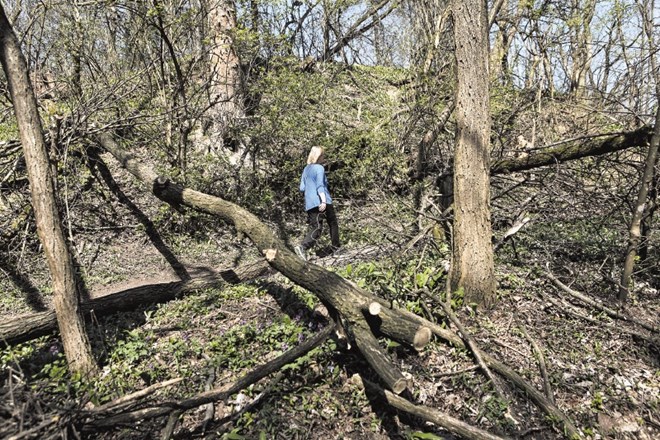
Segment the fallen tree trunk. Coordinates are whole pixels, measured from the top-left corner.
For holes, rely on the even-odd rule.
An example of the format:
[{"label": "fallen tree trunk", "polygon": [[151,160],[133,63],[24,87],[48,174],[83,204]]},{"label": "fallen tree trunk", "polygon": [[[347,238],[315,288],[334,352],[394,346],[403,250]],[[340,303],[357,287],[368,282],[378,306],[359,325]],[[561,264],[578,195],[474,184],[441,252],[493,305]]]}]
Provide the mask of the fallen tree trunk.
[{"label": "fallen tree trunk", "polygon": [[[505,378],[523,392],[543,411],[548,415],[550,419],[561,423],[563,431],[569,439],[577,438],[581,438],[580,432],[577,429],[571,419],[564,414],[557,406],[517,373],[506,365],[484,351],[481,354],[486,365],[491,368]],[[408,311],[401,311],[412,319],[427,327],[437,336],[447,342],[457,347],[465,349],[467,348],[460,337],[456,334],[443,328],[439,325],[431,322]]]},{"label": "fallen tree trunk", "polygon": [[563,283],[551,272],[549,268],[546,268],[545,272],[545,276],[564,292],[577,299],[599,310],[612,318],[632,323],[645,329],[652,333],[660,333],[660,328],[652,323],[650,324],[634,318],[634,317],[610,308],[600,302],[595,300],[584,294],[569,287]]},{"label": "fallen tree trunk", "polygon": [[503,440],[505,437],[498,436],[470,425],[438,410],[422,406],[416,405],[407,400],[388,391],[382,389],[376,385],[365,380],[361,380],[368,392],[378,398],[385,401],[393,407],[417,417],[437,425],[466,439],[479,440]]},{"label": "fallen tree trunk", "polygon": [[537,151],[524,157],[505,159],[493,162],[491,166],[491,175],[523,171],[591,156],[595,156],[614,152],[638,146],[647,145],[650,141],[653,131],[653,127],[646,126],[637,130],[620,134],[610,135],[603,140],[597,137],[586,140],[582,139]]},{"label": "fallen tree trunk", "polygon": [[253,214],[241,207],[223,199],[180,186],[157,174],[150,168],[144,166],[118,146],[109,134],[100,134],[97,138],[98,143],[118,160],[125,169],[149,186],[155,196],[175,207],[186,206],[221,218],[234,226],[238,233],[248,237],[265,257],[269,265],[300,286],[314,293],[335,317],[341,317],[341,323],[353,336],[353,331],[358,332],[352,340],[365,357],[372,367],[392,390],[399,393],[406,389],[408,382],[382,347],[374,343],[375,334],[381,334],[404,343],[419,340],[419,333],[429,333],[394,309],[375,317],[363,312],[373,302],[380,302],[387,308],[387,303],[340,276],[315,264],[303,261],[292,251],[263,223]]},{"label": "fallen tree trunk", "polygon": [[[490,176],[524,171],[574,160],[586,157],[602,155],[649,144],[653,131],[653,127],[646,126],[637,130],[623,133],[586,137],[570,140],[554,146],[540,149],[524,156],[491,161]],[[441,206],[443,210],[449,208],[453,201],[453,171],[437,170],[438,174],[435,183],[443,195]]]},{"label": "fallen tree trunk", "polygon": [[[148,185],[159,199],[176,206],[184,205],[219,217],[234,225],[238,232],[247,235],[263,254],[270,265],[295,283],[315,294],[328,308],[332,316],[338,316],[361,352],[370,351],[366,359],[384,382],[396,392],[406,390],[408,382],[379,346],[371,344],[373,335],[363,336],[370,331],[376,334],[381,333],[396,340],[410,344],[413,340],[416,350],[421,348],[417,342],[431,331],[437,336],[457,346],[464,346],[460,337],[454,333],[403,309],[395,309],[388,303],[340,276],[312,263],[301,260],[291,251],[255,216],[239,206],[219,198],[181,187],[156,174],[150,169],[143,166],[119,147],[109,135],[103,134],[98,137],[98,142],[121,163],[123,167]],[[580,435],[572,421],[544,396],[511,369],[484,352],[483,357],[487,365],[508,379],[517,387],[527,393],[534,402],[553,419],[561,423],[563,431],[571,438]],[[372,303],[380,303],[382,307],[374,307]],[[357,329],[359,334],[356,339],[353,332]],[[378,311],[374,317],[371,311]]]},{"label": "fallen tree trunk", "polygon": [[[104,316],[121,311],[133,310],[138,306],[151,303],[161,303],[205,288],[221,286],[226,283],[235,284],[246,282],[266,273],[270,269],[266,262],[259,262],[247,264],[236,269],[219,270],[183,281],[175,281],[166,283],[150,284],[129,289],[109,295],[92,299],[81,304],[82,313],[88,319],[92,313],[97,317]],[[23,316],[6,321],[0,322],[0,342],[6,345],[12,345],[30,340],[57,331],[57,319],[54,311],[46,311]]]}]

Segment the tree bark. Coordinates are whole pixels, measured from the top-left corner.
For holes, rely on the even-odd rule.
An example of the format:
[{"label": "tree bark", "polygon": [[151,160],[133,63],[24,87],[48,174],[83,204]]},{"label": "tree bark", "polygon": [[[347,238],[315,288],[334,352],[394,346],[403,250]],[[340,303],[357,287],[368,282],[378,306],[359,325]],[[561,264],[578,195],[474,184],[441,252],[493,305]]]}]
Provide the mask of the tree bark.
[{"label": "tree bark", "polygon": [[369,393],[380,399],[385,401],[393,407],[429,422],[433,423],[443,428],[460,435],[462,438],[477,440],[504,440],[506,437],[501,437],[470,425],[449,415],[435,409],[422,406],[416,405],[405,399],[379,387],[374,384],[367,381],[363,380],[365,387]]},{"label": "tree bark", "polygon": [[630,224],[628,242],[618,295],[619,301],[627,301],[635,262],[642,235],[642,223],[647,203],[648,194],[653,178],[658,155],[658,150],[660,143],[660,75],[656,61],[656,49],[653,38],[653,22],[652,17],[653,11],[645,11],[643,8],[642,13],[644,17],[644,27],[649,43],[650,60],[655,79],[656,96],[658,107],[656,111],[655,126],[646,159],[644,172],[642,177],[637,199]]},{"label": "tree bark", "polygon": [[84,424],[84,428],[112,428],[118,425],[137,422],[167,415],[176,410],[186,410],[198,407],[208,403],[226,399],[232,395],[278,370],[302,356],[321,344],[328,338],[334,329],[334,325],[330,325],[308,339],[298,346],[291,349],[274,359],[255,368],[235,382],[212,390],[195,395],[184,400],[164,402],[159,405],[121,414],[105,417],[107,408],[112,410],[114,406],[86,412],[85,416],[90,417]]},{"label": "tree bark", "polygon": [[536,168],[552,165],[585,157],[605,154],[623,150],[634,147],[647,145],[650,141],[653,131],[652,127],[647,126],[633,131],[619,134],[607,135],[604,140],[600,140],[601,136],[577,139],[537,151],[527,156],[500,160],[493,163],[491,167],[491,175],[503,174],[530,170]]},{"label": "tree bark", "polygon": [[209,0],[210,7],[208,20],[213,44],[210,55],[210,78],[211,102],[215,107],[213,112],[214,118],[214,128],[218,135],[219,140],[229,140],[228,128],[235,120],[244,117],[243,96],[243,83],[240,66],[240,60],[234,47],[233,34],[236,30],[236,13],[234,0]]},{"label": "tree bark", "polygon": [[656,166],[649,193],[648,200],[648,208],[646,214],[642,220],[641,229],[641,241],[638,254],[640,263],[644,263],[647,259],[649,254],[649,244],[652,231],[653,218],[658,207],[658,192],[660,188],[660,171]]},{"label": "tree bark", "polygon": [[[523,18],[524,7],[524,3],[519,0],[510,5],[508,0],[504,1],[498,0],[494,8],[490,15],[489,24],[489,30],[496,21],[498,26],[493,39],[493,46],[490,51],[490,60],[489,67],[491,77],[499,81],[501,84],[508,85],[512,83],[512,77],[509,66],[508,55],[515,34],[518,30],[519,25]],[[499,11],[504,10],[502,19],[498,21],[498,15],[495,11]],[[515,5],[516,11],[515,15],[508,12]]]},{"label": "tree bark", "polygon": [[490,184],[489,180],[490,132],[488,54],[488,20],[485,1],[479,0],[459,1],[453,0],[452,7],[458,84],[456,94],[456,135],[454,159],[454,193],[453,260],[451,271],[451,287],[453,291],[463,289],[465,303],[475,303],[479,306],[489,307],[495,302],[496,282],[494,272],[494,259],[491,241],[492,231],[490,216]]},{"label": "tree bark", "polygon": [[586,80],[591,69],[592,51],[591,22],[595,12],[596,0],[573,0],[571,7],[571,15],[568,21],[571,36],[570,43],[571,58],[573,62],[570,75],[570,92],[578,99],[582,98],[586,90]]},{"label": "tree bark", "polygon": [[[491,355],[482,351],[483,361],[491,368],[518,388],[543,411],[551,418],[561,423],[562,427],[568,438],[580,438],[580,433],[575,426],[571,419],[564,414],[558,407],[517,373],[506,365],[496,359]],[[458,348],[467,349],[460,337],[455,333],[427,320],[407,311],[401,311],[406,315],[420,324],[430,329],[435,335]]]},{"label": "tree bark", "polygon": [[94,375],[98,369],[93,357],[80,307],[79,279],[65,240],[56,204],[54,184],[36,100],[30,81],[26,62],[17,39],[5,14],[3,7],[0,4],[0,61],[5,72],[15,112],[26,162],[38,235],[43,246],[52,280],[54,304],[65,353],[70,370],[85,375]]},{"label": "tree bark", "polygon": [[[392,309],[388,303],[340,276],[317,265],[300,259],[254,215],[241,207],[225,200],[171,183],[167,178],[158,176],[151,169],[140,164],[122,150],[108,134],[100,134],[97,139],[101,146],[110,153],[130,172],[149,186],[154,195],[173,206],[186,206],[216,216],[234,225],[238,232],[250,238],[254,244],[265,257],[269,265],[300,286],[314,293],[329,310],[332,316],[340,316],[343,324],[351,332],[353,328],[362,329],[375,327],[384,335],[405,343],[419,339],[420,325],[401,325],[405,322],[411,320],[396,309]],[[367,360],[379,359],[372,366],[376,372],[388,371],[387,375],[380,376],[384,381],[392,385],[400,385],[399,381],[391,381],[398,369],[389,358],[382,348],[373,345],[372,350],[381,352]],[[373,302],[380,302],[383,307],[377,318],[363,312]],[[401,336],[402,329],[410,329],[410,334]],[[397,386],[393,391],[403,391]]]},{"label": "tree bark", "polygon": [[[226,283],[233,284],[243,283],[251,280],[266,273],[269,268],[266,262],[260,261],[234,269],[216,270],[204,275],[181,281],[145,285],[90,300],[81,304],[81,309],[84,316],[90,316],[92,311],[96,317],[106,316],[117,312],[134,310],[141,305],[166,302],[175,298],[208,288],[221,286]],[[52,310],[23,316],[0,323],[0,345],[13,345],[52,333],[57,327],[56,315]]]},{"label": "tree bark", "polygon": [[[129,155],[125,153],[106,134],[99,137],[100,143],[119,160],[122,165],[137,177],[150,183],[153,193],[170,204],[185,204],[198,210],[219,216],[233,222],[239,230],[247,234],[264,253],[268,263],[298,284],[312,291],[336,313],[338,307],[343,323],[363,326],[366,320],[372,330],[396,339],[394,332],[407,341],[428,340],[430,332],[454,346],[465,348],[461,338],[453,332],[403,309],[392,309],[390,304],[364,291],[341,277],[318,266],[302,262],[291,252],[282,248],[264,248],[265,244],[280,242],[270,233],[265,233],[267,227],[259,222],[250,221],[251,214],[241,208],[217,198],[176,186],[161,178],[148,168],[139,164]],[[570,419],[533,387],[512,370],[483,351],[483,359],[487,365],[509,380],[551,417],[561,422],[565,431],[571,435],[577,435],[577,431]],[[172,408],[164,410],[160,407],[131,413],[130,418],[120,420],[129,422],[148,417],[156,417],[169,414]],[[216,392],[201,399],[190,400],[189,404],[200,405],[219,398]],[[367,317],[370,309],[376,311],[378,315]],[[406,335],[402,333],[406,328],[410,329]],[[382,307],[373,307],[376,301]],[[422,346],[414,343],[418,350]],[[385,363],[390,361],[384,356]]]}]

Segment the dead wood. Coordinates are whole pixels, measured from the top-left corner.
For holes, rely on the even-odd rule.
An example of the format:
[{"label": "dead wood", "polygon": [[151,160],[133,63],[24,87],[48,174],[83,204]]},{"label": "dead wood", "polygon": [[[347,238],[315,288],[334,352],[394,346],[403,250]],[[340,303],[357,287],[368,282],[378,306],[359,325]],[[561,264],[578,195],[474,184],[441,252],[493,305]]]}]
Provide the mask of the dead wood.
[{"label": "dead wood", "polygon": [[[520,156],[492,161],[490,168],[491,176],[525,171],[566,162],[592,156],[596,156],[648,145],[650,142],[654,127],[646,126],[633,131],[621,133],[587,136],[576,139],[572,139],[544,148],[540,148]],[[453,171],[435,170],[437,172],[436,185],[443,195],[442,208],[446,209],[450,207],[453,201]]]},{"label": "dead wood", "polygon": [[111,411],[104,411],[94,410],[83,412],[81,416],[81,423],[86,431],[103,428],[112,428],[118,425],[132,424],[139,421],[168,416],[175,411],[184,411],[199,407],[208,403],[224,400],[243,389],[253,384],[299,358],[321,344],[332,334],[335,326],[331,324],[301,344],[287,351],[278,357],[253,369],[235,382],[193,396],[179,401],[167,401],[143,408],[139,410],[116,414]]},{"label": "dead wood", "polygon": [[276,386],[284,377],[284,373],[280,371],[270,382],[263,391],[249,401],[247,404],[239,405],[231,412],[218,421],[217,427],[215,427],[216,432],[224,430],[226,424],[237,420],[245,413],[251,411],[261,403],[273,390]]},{"label": "dead wood", "polygon": [[[513,370],[503,363],[499,361],[486,352],[482,352],[482,358],[486,364],[528,396],[540,409],[548,415],[551,420],[555,420],[561,423],[563,431],[568,438],[580,438],[580,434],[571,419],[566,416],[555,404],[550,401],[540,392]],[[400,312],[406,314],[411,320],[416,320],[421,324],[427,327],[437,336],[443,340],[457,347],[465,349],[465,345],[459,336],[453,332],[443,328],[439,325],[431,322],[408,311],[403,310]]]},{"label": "dead wood", "polygon": [[502,238],[498,240],[494,247],[494,252],[497,252],[507,241],[512,240],[514,235],[522,229],[531,219],[528,217],[523,217],[522,219],[518,219],[511,228],[510,228],[503,234]]},{"label": "dead wood", "polygon": [[181,410],[176,410],[170,413],[166,425],[161,432],[161,440],[169,440],[171,439],[175,429],[178,424],[179,419],[184,412]]},{"label": "dead wood", "polygon": [[[201,424],[202,432],[206,432],[206,428],[214,420],[215,410],[215,402],[211,402],[205,405],[204,418]],[[210,391],[213,387],[216,375],[215,372],[215,367],[209,368],[209,373],[205,385],[205,391]]]},{"label": "dead wood", "polygon": [[367,361],[374,369],[381,379],[386,383],[389,388],[397,394],[399,394],[409,387],[409,382],[398,369],[389,367],[391,363],[387,358],[384,351],[380,347],[378,341],[371,331],[371,330],[360,325],[356,325],[352,327],[353,335],[353,339],[357,347]]},{"label": "dead wood", "polygon": [[553,403],[555,403],[553,394],[548,374],[546,365],[545,358],[542,351],[534,338],[531,337],[531,336],[523,324],[519,322],[518,325],[525,338],[529,341],[535,355],[539,364],[539,369],[543,379],[544,389],[545,394],[548,399]]},{"label": "dead wood", "polygon": [[375,316],[379,315],[381,311],[382,307],[380,303],[376,302],[372,302],[367,306],[367,311],[370,315]]},{"label": "dead wood", "polygon": [[440,411],[424,406],[416,405],[405,399],[379,387],[369,381],[363,380],[363,383],[370,394],[386,402],[393,407],[427,421],[435,424],[466,439],[487,440],[501,440],[505,438],[490,433],[484,430],[475,427]]},{"label": "dead wood", "polygon": [[[313,263],[302,260],[292,251],[257,217],[242,207],[217,197],[186,188],[172,182],[168,178],[158,175],[150,168],[143,165],[117,145],[109,134],[100,134],[97,138],[100,145],[117,159],[125,169],[149,186],[155,196],[175,207],[186,206],[218,217],[233,225],[238,233],[247,236],[265,257],[268,264],[295,283],[315,294],[328,309],[331,316],[336,313],[350,334],[359,335],[360,343],[356,343],[363,353],[367,350],[371,354],[367,359],[385,382],[402,392],[401,374],[382,347],[372,343],[365,331],[377,331],[386,336],[411,345],[415,338],[419,341],[419,327],[397,311],[388,307],[382,300],[340,276]],[[362,312],[373,301],[381,302],[390,312],[380,314],[376,320]]]},{"label": "dead wood", "polygon": [[504,393],[499,384],[493,375],[486,363],[484,362],[482,352],[474,339],[468,331],[464,327],[461,322],[451,309],[451,306],[426,292],[435,302],[440,304],[445,314],[457,328],[461,337],[472,353],[477,363],[488,379],[491,382],[496,393],[501,399],[504,399]]},{"label": "dead wood", "polygon": [[518,172],[578,159],[585,157],[606,154],[638,146],[644,146],[649,143],[653,132],[653,127],[646,126],[634,131],[610,135],[595,136],[590,138],[577,140],[552,147],[538,150],[526,156],[494,161],[491,167],[491,175]]},{"label": "dead wood", "polygon": [[93,413],[106,413],[110,411],[117,411],[128,405],[133,405],[140,400],[155,393],[158,390],[175,385],[181,382],[184,379],[180,377],[178,378],[172,379],[154,384],[146,388],[137,391],[133,393],[122,396],[112,401],[96,407],[89,411]]},{"label": "dead wood", "polygon": [[564,284],[548,269],[545,272],[546,277],[564,292],[577,299],[603,312],[613,318],[629,322],[637,325],[653,333],[658,333],[660,329],[654,326],[638,320],[610,308],[604,305],[582,293],[572,289]]},{"label": "dead wood", "polygon": [[[92,299],[81,304],[83,315],[88,318],[93,314],[97,317],[107,315],[121,311],[135,310],[138,306],[153,303],[160,303],[207,288],[221,286],[226,283],[237,284],[252,280],[268,272],[269,268],[264,260],[244,265],[234,269],[226,269],[210,270],[205,274],[194,277],[188,280],[163,283],[151,284],[129,289],[109,295]],[[12,345],[30,340],[57,331],[57,323],[55,312],[51,310],[22,316],[17,318],[0,322],[0,343],[6,345]]]},{"label": "dead wood", "polygon": [[[394,309],[385,301],[367,292],[338,275],[312,263],[301,260],[290,250],[255,216],[239,206],[221,199],[173,184],[166,178],[157,176],[152,170],[142,165],[119,147],[109,135],[103,134],[98,137],[99,144],[109,152],[131,173],[148,184],[157,197],[175,206],[187,206],[219,217],[235,226],[238,232],[246,235],[265,256],[270,265],[295,283],[316,294],[332,314],[337,313],[353,333],[356,328],[364,329],[365,322],[386,336],[399,340],[392,334],[404,328],[417,329],[413,334],[407,334],[405,340],[412,341],[420,327],[426,327],[443,340],[459,347],[465,347],[460,337],[453,332],[403,309]],[[484,352],[483,356],[484,362],[529,396],[536,405],[553,419],[561,423],[563,431],[570,437],[579,437],[579,432],[571,420],[543,395],[513,370]],[[171,408],[154,408],[133,413],[128,419],[124,415],[121,422],[130,422],[142,419],[146,416],[155,417],[169,413]],[[211,392],[212,396],[175,403],[177,408],[200,405],[222,394]],[[383,306],[375,321],[363,311],[373,302],[379,302]],[[392,377],[383,381],[399,388],[401,383],[396,377],[396,373],[390,373]],[[389,365],[391,371],[399,371],[386,356],[378,355],[371,359],[381,359]],[[384,371],[384,365],[372,365],[377,372]],[[107,420],[108,426],[112,426],[118,420]]]},{"label": "dead wood", "polygon": [[628,335],[635,339],[640,339],[646,342],[648,344],[660,348],[660,339],[651,337],[641,333],[622,326],[615,326],[604,322],[581,313],[570,303],[562,299],[558,299],[548,294],[539,291],[539,295],[563,312],[575,317],[595,324],[602,328],[606,328],[614,333],[623,333]]}]

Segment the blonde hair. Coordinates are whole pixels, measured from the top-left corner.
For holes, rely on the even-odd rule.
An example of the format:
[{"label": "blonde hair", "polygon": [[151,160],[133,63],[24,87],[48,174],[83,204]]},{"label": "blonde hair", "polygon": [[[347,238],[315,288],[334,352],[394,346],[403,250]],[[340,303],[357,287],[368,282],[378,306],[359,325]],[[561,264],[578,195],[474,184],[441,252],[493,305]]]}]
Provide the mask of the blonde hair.
[{"label": "blonde hair", "polygon": [[313,164],[318,163],[318,162],[320,158],[324,153],[324,149],[322,147],[318,146],[313,146],[315,147],[312,147],[309,153],[307,160],[307,164]]}]

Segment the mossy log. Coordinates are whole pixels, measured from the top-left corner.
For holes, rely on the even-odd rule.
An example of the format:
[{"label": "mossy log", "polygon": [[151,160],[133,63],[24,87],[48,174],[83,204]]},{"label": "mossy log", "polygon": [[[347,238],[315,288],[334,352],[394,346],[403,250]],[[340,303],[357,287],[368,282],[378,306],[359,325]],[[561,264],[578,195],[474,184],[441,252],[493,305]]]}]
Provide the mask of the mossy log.
[{"label": "mossy log", "polygon": [[596,156],[623,150],[634,147],[648,145],[653,132],[653,127],[646,126],[633,131],[619,134],[607,135],[585,139],[576,140],[552,147],[539,150],[525,156],[494,161],[491,166],[491,175],[504,174],[514,172],[524,171],[591,156]]}]

